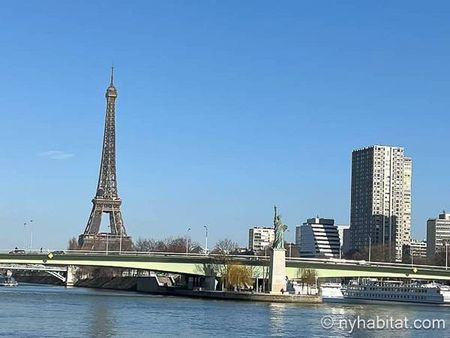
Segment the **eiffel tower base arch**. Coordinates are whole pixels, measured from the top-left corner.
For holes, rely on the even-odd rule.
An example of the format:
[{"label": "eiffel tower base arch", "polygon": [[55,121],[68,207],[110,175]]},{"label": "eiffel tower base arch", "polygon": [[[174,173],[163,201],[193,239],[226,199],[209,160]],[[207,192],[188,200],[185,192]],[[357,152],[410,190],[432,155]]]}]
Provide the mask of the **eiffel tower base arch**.
[{"label": "eiffel tower base arch", "polygon": [[119,252],[125,251],[129,251],[133,250],[133,244],[132,240],[130,236],[124,236],[116,235],[108,233],[100,233],[96,234],[81,234],[78,239],[79,246],[80,250],[91,251]]}]

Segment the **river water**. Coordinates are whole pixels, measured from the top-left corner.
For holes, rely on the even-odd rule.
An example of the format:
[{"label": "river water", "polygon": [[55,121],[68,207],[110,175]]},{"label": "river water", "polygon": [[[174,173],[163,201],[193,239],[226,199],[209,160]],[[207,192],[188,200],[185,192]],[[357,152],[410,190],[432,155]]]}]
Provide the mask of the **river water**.
[{"label": "river water", "polygon": [[[354,304],[312,305],[280,304],[206,300],[148,295],[130,292],[107,291],[79,288],[66,288],[57,286],[22,284],[15,288],[0,288],[0,337],[158,337],[162,336],[207,337],[258,337],[275,336],[300,337],[450,337],[450,307],[407,305],[358,305]],[[407,325],[412,325],[412,321],[418,321],[426,327],[430,325],[434,328],[400,328],[399,321],[407,317]],[[332,329],[325,329],[320,322],[327,326],[331,318],[333,325]],[[378,315],[378,323],[376,327],[370,326],[370,320],[376,321]],[[441,323],[431,324],[432,320],[441,320]],[[388,321],[384,328],[380,321]],[[355,323],[352,331],[351,322]]]}]

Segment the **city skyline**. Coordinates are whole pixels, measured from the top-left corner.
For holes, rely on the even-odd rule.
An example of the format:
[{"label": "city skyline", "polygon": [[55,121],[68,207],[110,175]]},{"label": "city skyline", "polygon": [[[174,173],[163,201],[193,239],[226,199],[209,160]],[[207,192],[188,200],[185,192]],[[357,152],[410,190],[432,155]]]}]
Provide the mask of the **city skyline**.
[{"label": "city skyline", "polygon": [[[352,149],[378,144],[402,145],[414,160],[412,215],[412,238],[425,239],[426,220],[450,205],[446,167],[450,141],[444,137],[449,120],[448,71],[443,65],[450,54],[449,47],[442,45],[439,32],[450,31],[450,26],[438,9],[425,8],[435,16],[418,29],[414,27],[420,7],[417,3],[409,14],[385,14],[370,6],[356,10],[361,17],[345,23],[346,12],[291,3],[273,12],[271,6],[263,5],[254,17],[255,8],[248,4],[231,13],[226,5],[210,3],[206,6],[186,8],[160,4],[146,5],[140,14],[137,6],[109,8],[94,3],[82,11],[68,4],[56,7],[53,20],[41,21],[43,12],[51,8],[50,3],[38,5],[5,4],[0,41],[6,50],[0,66],[4,79],[0,84],[2,121],[0,132],[3,147],[0,159],[0,223],[5,234],[0,239],[0,248],[28,245],[29,233],[23,224],[32,219],[35,247],[65,247],[70,237],[77,236],[87,222],[86,212],[98,171],[104,113],[103,93],[111,61],[117,68],[116,82],[121,94],[118,104],[118,173],[128,233],[134,238],[184,235],[190,226],[190,237],[202,243],[203,225],[208,224],[212,242],[227,237],[245,246],[249,226],[254,224],[271,225],[273,203],[278,205],[291,231],[285,235],[293,242],[296,225],[315,214],[335,219],[338,224],[349,223],[351,154]],[[356,51],[350,46],[368,34],[371,44],[362,43]],[[95,23],[90,13],[105,11],[105,17]],[[270,27],[270,36],[253,27]],[[212,25],[219,15],[225,28]],[[158,12],[167,13],[170,21],[159,19]],[[307,11],[309,17],[297,20],[301,10]],[[135,20],[126,33],[121,28]],[[104,43],[93,45],[101,36],[105,37]],[[118,23],[117,28],[107,24],[110,19]],[[64,12],[72,12],[74,17],[65,17]],[[381,18],[379,28],[371,26]],[[402,125],[401,132],[392,125]],[[393,10],[402,7],[391,3]]]}]

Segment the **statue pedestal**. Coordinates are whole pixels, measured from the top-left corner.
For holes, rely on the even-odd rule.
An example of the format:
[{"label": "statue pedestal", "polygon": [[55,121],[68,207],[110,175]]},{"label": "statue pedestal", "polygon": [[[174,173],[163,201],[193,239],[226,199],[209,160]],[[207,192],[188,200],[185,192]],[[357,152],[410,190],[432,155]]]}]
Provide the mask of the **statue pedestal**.
[{"label": "statue pedestal", "polygon": [[269,273],[269,288],[270,294],[282,294],[281,290],[286,291],[286,274],[285,255],[286,249],[271,249],[271,255]]}]

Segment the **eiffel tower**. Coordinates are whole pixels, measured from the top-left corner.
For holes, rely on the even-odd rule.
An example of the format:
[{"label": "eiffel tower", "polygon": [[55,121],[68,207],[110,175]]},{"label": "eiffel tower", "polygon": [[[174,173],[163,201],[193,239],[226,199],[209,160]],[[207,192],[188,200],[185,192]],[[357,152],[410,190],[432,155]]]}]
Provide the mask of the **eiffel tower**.
[{"label": "eiffel tower", "polygon": [[[117,96],[117,91],[113,83],[114,77],[114,69],[112,66],[110,84],[106,91],[106,113],[101,162],[98,182],[95,196],[92,200],[93,205],[85,231],[79,236],[78,243],[81,250],[130,250],[132,245],[131,237],[127,236],[120,208],[121,204],[121,200],[118,195],[117,186],[116,164],[115,125],[115,103]],[[103,213],[109,214],[109,232],[104,233],[100,232],[100,227]]]}]

